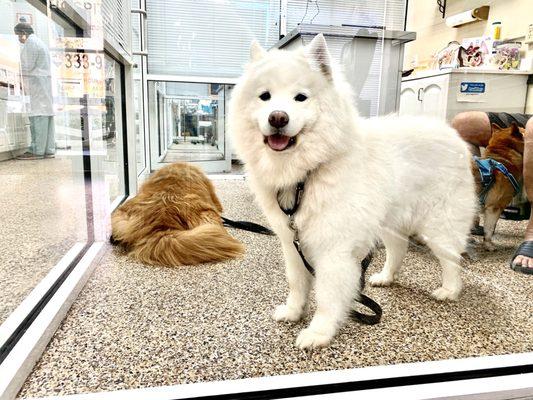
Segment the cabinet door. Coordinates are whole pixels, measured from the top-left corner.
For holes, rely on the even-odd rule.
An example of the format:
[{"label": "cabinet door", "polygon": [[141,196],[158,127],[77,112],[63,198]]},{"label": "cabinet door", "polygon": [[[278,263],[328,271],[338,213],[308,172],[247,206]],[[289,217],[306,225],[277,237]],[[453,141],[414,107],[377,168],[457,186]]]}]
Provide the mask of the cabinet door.
[{"label": "cabinet door", "polygon": [[423,88],[422,99],[422,115],[431,116],[443,119],[446,119],[447,98],[449,75],[435,76],[431,80],[427,80]]},{"label": "cabinet door", "polygon": [[422,111],[424,115],[437,117],[441,118],[445,118],[446,112],[444,108],[442,103],[443,97],[443,91],[442,87],[437,84],[431,84],[423,89]]},{"label": "cabinet door", "polygon": [[419,115],[421,111],[421,103],[418,99],[418,94],[420,87],[412,82],[406,82],[402,84],[401,89],[400,100],[399,115]]},{"label": "cabinet door", "polygon": [[14,113],[8,113],[7,116],[7,137],[8,146],[13,149],[14,148],[17,141],[17,135],[16,114]]},{"label": "cabinet door", "polygon": [[5,129],[0,128],[0,152],[8,151],[9,149],[9,147],[7,145],[7,133]]},{"label": "cabinet door", "polygon": [[7,101],[4,97],[4,88],[0,88],[0,152],[8,150],[7,141]]},{"label": "cabinet door", "polygon": [[446,119],[447,100],[449,79],[449,74],[434,76],[402,82],[400,101],[400,115],[420,115],[429,116]]}]

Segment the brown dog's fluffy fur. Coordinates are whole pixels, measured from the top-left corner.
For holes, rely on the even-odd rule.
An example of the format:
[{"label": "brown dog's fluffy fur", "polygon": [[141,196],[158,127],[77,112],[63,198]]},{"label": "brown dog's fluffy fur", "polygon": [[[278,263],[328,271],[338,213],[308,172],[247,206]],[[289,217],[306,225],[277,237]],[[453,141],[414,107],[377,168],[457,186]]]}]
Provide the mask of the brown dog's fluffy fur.
[{"label": "brown dog's fluffy fur", "polygon": [[[491,158],[503,164],[519,183],[522,177],[523,163],[524,141],[523,136],[524,130],[513,123],[509,128],[502,128],[495,124],[492,124],[492,135],[488,145],[484,154],[484,158]],[[499,171],[495,173],[495,181],[485,198],[485,204],[483,208],[484,220],[484,245],[487,250],[491,251],[496,250],[491,240],[498,220],[505,207],[512,201],[515,194],[515,190],[509,180]],[[482,190],[481,179],[478,168],[473,160],[472,163],[472,168],[476,183],[478,196]],[[477,219],[474,224],[479,226],[479,219]]]},{"label": "brown dog's fluffy fur", "polygon": [[228,234],[221,221],[222,207],[211,182],[199,168],[185,163],[175,163],[158,170],[142,185],[137,195],[120,206],[112,215],[112,242],[120,244],[135,258],[147,264],[162,265],[192,265],[207,262],[214,262],[237,257],[245,251],[243,245]]}]

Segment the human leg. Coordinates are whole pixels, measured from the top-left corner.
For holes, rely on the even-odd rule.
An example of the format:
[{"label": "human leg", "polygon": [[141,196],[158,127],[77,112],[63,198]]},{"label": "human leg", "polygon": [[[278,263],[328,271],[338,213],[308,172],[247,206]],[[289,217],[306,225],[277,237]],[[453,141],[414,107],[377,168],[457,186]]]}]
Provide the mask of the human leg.
[{"label": "human leg", "polygon": [[491,137],[492,132],[489,118],[487,113],[478,111],[470,111],[457,114],[452,120],[451,123],[452,127],[457,130],[460,135],[467,143],[473,155],[480,156],[480,147],[486,147]]},{"label": "human leg", "polygon": [[[529,201],[533,200],[533,117],[528,120],[525,128],[524,139],[523,175],[523,182],[525,191]],[[533,274],[533,257],[523,254],[515,256],[512,265],[517,267],[512,268],[524,273]],[[524,242],[533,241],[533,213],[530,217],[525,234]],[[522,251],[523,253],[527,253],[527,251]]]},{"label": "human leg", "polygon": [[39,148],[39,130],[41,129],[40,125],[40,121],[38,116],[29,116],[30,125],[30,129],[31,141],[30,145],[28,149],[25,153],[18,155],[16,158],[20,160],[33,160],[43,158],[43,155],[38,154]]},{"label": "human leg", "polygon": [[46,145],[44,155],[49,156],[54,155],[56,151],[55,138],[55,125],[54,118],[53,116],[49,116],[48,118],[47,116],[48,122],[48,126],[46,138]]},{"label": "human leg", "polygon": [[49,116],[34,116],[33,118],[34,136],[33,153],[38,156],[44,156],[47,141],[49,126]]}]

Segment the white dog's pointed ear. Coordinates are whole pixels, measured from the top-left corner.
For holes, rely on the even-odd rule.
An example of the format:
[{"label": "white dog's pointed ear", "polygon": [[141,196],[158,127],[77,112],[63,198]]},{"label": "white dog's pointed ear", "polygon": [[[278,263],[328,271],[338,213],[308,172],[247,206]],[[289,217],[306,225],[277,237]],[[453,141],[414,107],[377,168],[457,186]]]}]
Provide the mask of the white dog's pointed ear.
[{"label": "white dog's pointed ear", "polygon": [[332,75],[331,64],[331,57],[329,53],[325,39],[322,32],[314,37],[312,41],[305,47],[305,53],[310,62],[311,66],[317,69],[323,73],[327,77],[331,79]]},{"label": "white dog's pointed ear", "polygon": [[263,58],[266,54],[266,52],[262,47],[257,40],[253,40],[250,47],[250,58],[252,62],[258,61],[259,60]]}]

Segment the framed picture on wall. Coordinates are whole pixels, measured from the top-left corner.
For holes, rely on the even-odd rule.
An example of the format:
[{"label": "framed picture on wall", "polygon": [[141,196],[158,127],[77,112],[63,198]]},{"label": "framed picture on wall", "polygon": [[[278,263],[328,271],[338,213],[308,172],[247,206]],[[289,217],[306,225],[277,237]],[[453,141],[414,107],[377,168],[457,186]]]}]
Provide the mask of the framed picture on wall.
[{"label": "framed picture on wall", "polygon": [[31,25],[33,25],[33,15],[30,13],[16,13],[16,24],[21,23],[27,23]]}]

